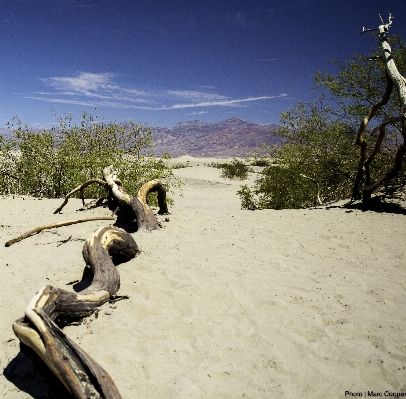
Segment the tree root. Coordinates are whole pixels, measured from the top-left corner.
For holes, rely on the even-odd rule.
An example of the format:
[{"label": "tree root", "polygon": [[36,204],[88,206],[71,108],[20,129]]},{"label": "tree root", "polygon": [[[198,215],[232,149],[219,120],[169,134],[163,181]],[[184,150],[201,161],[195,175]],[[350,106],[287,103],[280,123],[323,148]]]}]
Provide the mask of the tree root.
[{"label": "tree root", "polygon": [[[86,241],[82,252],[87,266],[83,275],[93,274],[91,285],[77,293],[71,292],[48,285],[44,287],[32,298],[25,311],[25,317],[16,320],[13,325],[14,332],[23,344],[33,349],[63,384],[74,398],[96,398],[117,399],[121,397],[113,381],[107,372],[61,330],[64,325],[72,324],[96,311],[97,307],[107,302],[114,302],[129,297],[116,295],[121,281],[115,265],[133,259],[140,251],[132,236],[125,231],[116,227],[103,227],[94,232]],[[83,189],[93,183],[101,184],[108,189],[110,206],[118,207],[122,214],[130,218],[136,217],[137,229],[158,230],[159,223],[147,203],[147,194],[154,191],[158,192],[159,214],[168,213],[165,188],[159,180],[153,180],[142,186],[136,197],[128,195],[110,166],[103,170],[104,180],[92,179],[71,191],[65,198],[63,203],[54,213],[59,213],[74,193],[80,191],[84,203]],[[35,228],[6,243],[8,246],[44,229],[63,226],[93,220],[114,220],[114,217],[96,217],[46,225]]]},{"label": "tree root", "polygon": [[32,298],[25,311],[25,317],[15,321],[13,325],[14,332],[21,342],[33,349],[75,398],[102,398],[115,399],[121,397],[113,381],[107,372],[101,367],[83,350],[62,331],[60,327],[92,314],[97,307],[117,297],[115,296],[120,284],[120,278],[115,265],[129,260],[135,257],[139,251],[137,245],[131,236],[123,230],[112,227],[103,227],[94,232],[87,240],[83,249],[83,255],[86,263],[93,273],[93,279],[90,286],[78,293],[74,293],[50,286],[45,286]]},{"label": "tree root", "polygon": [[112,166],[109,166],[103,169],[103,176],[109,187],[112,195],[117,202],[122,211],[132,213],[136,219],[137,230],[143,229],[148,230],[156,230],[159,228],[159,224],[155,216],[147,203],[147,195],[151,192],[158,192],[159,214],[166,214],[168,211],[166,200],[166,191],[160,180],[153,180],[143,185],[140,189],[136,197],[127,194],[123,187],[116,183],[117,177],[112,170]]}]

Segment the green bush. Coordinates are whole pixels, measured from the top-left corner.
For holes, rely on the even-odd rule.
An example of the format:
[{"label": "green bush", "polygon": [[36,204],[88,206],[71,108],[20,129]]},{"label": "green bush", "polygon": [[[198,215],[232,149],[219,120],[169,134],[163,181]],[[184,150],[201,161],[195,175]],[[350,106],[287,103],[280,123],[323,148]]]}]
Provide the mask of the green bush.
[{"label": "green bush", "polygon": [[[8,126],[14,135],[10,138],[0,137],[0,172],[4,183],[0,188],[0,194],[24,194],[46,198],[63,197],[72,190],[89,179],[102,178],[102,169],[109,165],[113,165],[126,190],[130,194],[135,195],[142,184],[150,180],[159,178],[164,180],[168,190],[173,186],[179,185],[172,173],[172,169],[167,165],[168,153],[156,160],[152,155],[153,145],[151,129],[132,123],[106,123],[97,121],[97,117],[84,112],[79,126],[71,125],[71,115],[59,119],[59,127],[35,132],[24,126],[16,117]],[[105,189],[96,183],[85,188],[85,198],[97,198],[105,195]]]},{"label": "green bush", "polygon": [[247,186],[245,186],[239,192],[243,208],[247,209],[251,203],[260,209],[282,209],[297,208],[299,203],[303,207],[314,205],[314,200],[316,193],[316,189],[310,180],[304,178],[299,174],[288,168],[277,166],[266,168],[258,180],[256,192],[259,194],[255,201]]},{"label": "green bush", "polygon": [[191,167],[191,164],[190,166],[189,161],[185,162],[187,163],[176,163],[172,165],[171,166],[172,169],[179,169]]},{"label": "green bush", "polygon": [[[303,208],[331,202],[351,197],[354,180],[359,160],[359,154],[355,146],[354,139],[355,133],[345,124],[331,118],[328,109],[312,104],[299,103],[297,106],[283,113],[281,119],[284,125],[277,133],[288,140],[279,147],[268,147],[269,159],[275,159],[274,164],[265,167],[259,174],[252,189],[244,186],[238,191],[241,201],[241,208],[246,209],[252,202],[258,208],[284,209],[289,208]],[[394,151],[390,146],[382,149],[371,169],[373,175],[378,176],[392,164]]]},{"label": "green bush", "polygon": [[249,167],[242,162],[236,158],[234,158],[231,163],[216,163],[212,162],[209,166],[217,168],[222,170],[221,177],[229,179],[233,179],[244,180],[248,178],[248,173],[252,171]]},{"label": "green bush", "polygon": [[[245,185],[236,193],[240,196],[242,208],[247,208],[252,204],[259,208],[303,208],[353,197],[355,178],[360,160],[360,150],[355,141],[360,124],[373,105],[380,101],[385,90],[385,63],[371,62],[370,58],[382,54],[381,48],[375,48],[370,55],[357,55],[342,62],[338,62],[338,72],[334,75],[324,72],[317,72],[314,77],[317,90],[323,90],[313,103],[299,103],[281,114],[281,128],[273,133],[285,138],[284,143],[279,147],[269,147],[267,156],[263,156],[263,151],[254,155],[254,162],[258,164],[256,160],[259,153],[263,159],[274,160],[261,171],[252,188]],[[387,126],[385,138],[380,149],[369,168],[370,178],[372,182],[392,167],[399,139],[402,140],[400,125]],[[366,159],[373,155],[379,132],[376,128],[384,121],[398,115],[401,106],[396,90],[385,107],[379,110],[364,135],[367,146]],[[393,35],[390,40],[396,65],[403,74],[406,70],[406,47],[399,36]],[[405,164],[397,178],[390,181],[392,187],[400,186],[404,180]],[[365,177],[360,185],[369,185]],[[388,192],[391,187],[385,187]]]},{"label": "green bush", "polygon": [[270,165],[270,161],[267,159],[262,158],[260,159],[255,159],[250,162],[251,166],[253,166],[266,167]]}]

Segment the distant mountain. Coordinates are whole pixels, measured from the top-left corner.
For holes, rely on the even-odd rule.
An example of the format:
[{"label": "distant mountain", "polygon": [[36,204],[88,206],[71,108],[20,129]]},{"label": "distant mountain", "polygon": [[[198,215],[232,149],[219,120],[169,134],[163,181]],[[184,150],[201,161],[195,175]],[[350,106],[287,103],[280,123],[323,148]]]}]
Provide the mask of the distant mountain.
[{"label": "distant mountain", "polygon": [[[153,137],[155,145],[155,155],[159,156],[166,152],[175,157],[183,155],[200,156],[215,156],[219,157],[248,156],[262,144],[272,145],[280,145],[283,139],[271,133],[279,127],[275,124],[261,125],[248,122],[244,120],[236,118],[232,118],[225,121],[219,122],[205,122],[197,120],[193,121],[181,122],[172,128],[153,128],[154,133]],[[6,129],[0,129],[0,133],[4,136],[10,136],[10,132]],[[39,129],[31,129],[35,131]]]},{"label": "distant mountain", "polygon": [[266,144],[280,145],[283,139],[277,136],[272,136],[271,133],[279,127],[275,124],[263,125],[254,124],[238,118],[233,118],[220,122],[205,122],[197,120],[185,122],[181,122],[172,128],[154,128],[155,155],[159,155],[167,151],[172,156],[190,155],[195,156],[245,156],[249,155],[261,145]]}]

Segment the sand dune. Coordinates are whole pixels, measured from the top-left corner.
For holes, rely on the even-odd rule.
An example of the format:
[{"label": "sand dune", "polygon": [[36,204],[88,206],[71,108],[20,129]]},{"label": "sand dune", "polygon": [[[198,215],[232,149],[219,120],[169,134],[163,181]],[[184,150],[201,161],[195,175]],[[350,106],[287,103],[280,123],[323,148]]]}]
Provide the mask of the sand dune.
[{"label": "sand dune", "polygon": [[[345,398],[345,392],[406,392],[406,320],[405,215],[400,213],[352,210],[335,207],[306,210],[284,210],[242,211],[236,192],[241,183],[220,178],[220,170],[204,166],[214,160],[181,157],[180,161],[194,166],[174,171],[184,183],[182,197],[175,193],[175,203],[160,231],[133,233],[134,238],[143,252],[134,259],[119,266],[121,281],[120,295],[128,295],[130,299],[102,306],[98,318],[92,317],[80,325],[66,327],[65,332],[77,342],[109,372],[124,398]],[[7,248],[3,247],[6,241],[38,225],[96,215],[109,216],[109,211],[103,208],[79,212],[80,200],[71,200],[60,215],[51,214],[62,201],[9,196],[0,198],[1,229],[0,270],[2,289],[0,304],[1,369],[0,394],[5,398],[35,398],[58,397],[58,387],[44,377],[19,350],[19,343],[11,329],[13,321],[22,316],[26,306],[37,290],[46,284],[72,290],[70,283],[81,278],[84,265],[81,254],[84,241],[98,227],[109,224],[105,221],[96,221],[45,231]]]}]

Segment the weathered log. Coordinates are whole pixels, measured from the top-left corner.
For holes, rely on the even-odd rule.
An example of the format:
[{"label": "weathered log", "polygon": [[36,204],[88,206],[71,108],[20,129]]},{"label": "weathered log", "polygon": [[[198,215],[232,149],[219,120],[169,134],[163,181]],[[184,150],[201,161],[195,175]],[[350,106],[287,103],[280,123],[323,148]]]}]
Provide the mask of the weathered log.
[{"label": "weathered log", "polygon": [[151,192],[157,192],[158,194],[159,214],[166,214],[168,211],[166,200],[166,191],[160,180],[153,180],[143,185],[138,192],[136,197],[129,195],[122,186],[117,185],[116,180],[117,178],[115,174],[112,170],[112,166],[109,166],[103,169],[103,176],[110,188],[112,194],[124,211],[128,210],[132,211],[136,219],[137,229],[153,230],[157,230],[159,226],[157,219],[147,203],[147,195]]},{"label": "weathered log", "polygon": [[159,214],[168,214],[168,209],[166,199],[166,191],[160,180],[153,180],[144,184],[138,192],[136,197],[131,196],[126,192],[116,174],[112,169],[112,165],[103,169],[103,180],[99,179],[92,179],[87,181],[80,186],[71,191],[65,198],[63,204],[53,213],[59,213],[67,203],[70,196],[71,196],[80,190],[83,204],[83,189],[89,185],[95,183],[102,185],[109,190],[109,207],[116,209],[117,205],[126,215],[127,222],[135,220],[137,229],[155,230],[159,228],[158,222],[153,212],[147,204],[147,197],[150,192],[157,192],[158,196]]},{"label": "weathered log", "polygon": [[[85,182],[68,193],[65,197],[64,201],[60,207],[54,211],[54,214],[60,213],[64,206],[68,203],[68,199],[74,194],[79,191],[80,191],[83,206],[85,206],[83,190],[88,186],[91,184],[96,183],[105,187],[108,187],[108,185],[104,180],[98,179],[90,179]],[[116,182],[117,184],[121,184],[121,183],[118,179]]]},{"label": "weathered log", "polygon": [[115,220],[115,217],[90,217],[92,218],[79,219],[65,222],[55,223],[39,226],[26,232],[15,238],[10,240],[5,243],[5,247],[8,247],[30,236],[40,232],[46,229],[48,229],[60,227],[89,221],[100,220]]},{"label": "weathered log", "polygon": [[123,230],[113,227],[103,227],[94,232],[87,240],[83,249],[83,256],[87,265],[93,273],[93,279],[91,285],[78,293],[74,293],[50,286],[43,287],[31,300],[25,311],[25,317],[14,322],[13,329],[20,341],[34,350],[48,366],[75,398],[117,398],[121,397],[113,381],[106,371],[101,367],[59,328],[68,323],[89,315],[99,306],[107,302],[116,294],[120,284],[119,273],[114,265],[134,258],[139,251],[137,245],[131,236]]}]

